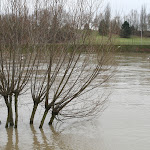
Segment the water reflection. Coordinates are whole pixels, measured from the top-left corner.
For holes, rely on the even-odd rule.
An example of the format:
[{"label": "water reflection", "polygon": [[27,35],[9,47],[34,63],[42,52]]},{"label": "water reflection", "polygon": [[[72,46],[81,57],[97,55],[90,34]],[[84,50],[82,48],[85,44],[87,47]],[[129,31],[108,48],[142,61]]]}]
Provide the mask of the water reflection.
[{"label": "water reflection", "polygon": [[[101,135],[102,134],[96,135],[93,131],[97,129],[92,125],[91,127],[92,128],[87,131],[88,122],[83,122],[83,124],[79,124],[79,123],[71,127],[68,126],[68,130],[67,132],[67,127],[62,129],[62,133],[61,131],[56,131],[56,130],[53,126],[49,126],[43,129],[38,129],[37,126],[35,128],[33,125],[31,126],[28,125],[28,129],[24,128],[20,129],[9,128],[5,130],[7,136],[6,143],[2,148],[0,143],[0,150],[50,150],[93,150],[91,149],[98,150],[107,150],[107,149],[104,144]],[[78,132],[73,129],[77,129],[78,128]],[[85,130],[87,133],[82,132]],[[80,126],[80,130],[78,127]],[[98,144],[95,143],[99,142],[98,143]],[[98,146],[101,145],[101,147]],[[93,135],[90,134],[92,133]]]},{"label": "water reflection", "polygon": [[18,131],[19,130],[15,129],[15,140],[16,138],[15,146],[15,150],[16,150],[20,149],[18,148],[19,140]]},{"label": "water reflection", "polygon": [[6,128],[7,138],[8,139],[7,142],[5,149],[7,150],[13,148],[13,129],[11,128],[7,129]]},{"label": "water reflection", "polygon": [[18,144],[19,142],[18,134],[18,130],[17,129],[9,128],[7,130],[6,128],[7,138],[7,143],[4,149],[7,150],[16,149],[14,150],[19,150]]},{"label": "water reflection", "polygon": [[52,132],[52,141],[53,139],[54,143],[57,143],[57,147],[58,146],[60,150],[68,150],[66,149],[71,150],[73,149],[68,145],[66,145],[65,141],[64,143],[62,138],[61,140],[61,133],[60,132],[56,132],[56,131],[53,126],[50,126],[50,128]]},{"label": "water reflection", "polygon": [[[57,132],[56,131],[53,126],[51,126],[49,127],[49,131],[45,131],[42,129],[40,129],[36,130],[33,125],[30,126],[32,137],[31,139],[30,137],[30,143],[32,140],[32,147],[28,147],[28,145],[25,145],[19,144],[19,138],[21,138],[21,136],[24,136],[24,133],[20,133],[20,137],[18,134],[18,129],[16,129],[10,128],[6,129],[7,138],[7,142],[3,149],[2,147],[1,149],[8,150],[15,150],[30,149],[30,148],[34,150],[43,150],[41,149],[48,150],[73,150],[67,144],[67,147],[61,138],[61,133]],[[31,144],[29,143],[28,143],[29,145]]]},{"label": "water reflection", "polygon": [[40,134],[41,138],[39,138],[39,135],[35,129],[33,125],[30,126],[32,132],[33,138],[33,149],[40,149],[55,150],[73,150],[70,148],[68,148],[68,145],[67,147],[61,138],[61,134],[60,132],[56,132],[56,131],[53,126],[49,126],[49,131],[52,133],[47,135],[48,134],[44,132],[47,132],[42,129],[40,129]]},{"label": "water reflection", "polygon": [[33,149],[35,149],[39,148],[40,150],[41,146],[41,145],[37,138],[37,134],[35,129],[33,125],[31,125],[30,128],[32,132],[33,138],[33,142],[32,146],[33,144]]}]

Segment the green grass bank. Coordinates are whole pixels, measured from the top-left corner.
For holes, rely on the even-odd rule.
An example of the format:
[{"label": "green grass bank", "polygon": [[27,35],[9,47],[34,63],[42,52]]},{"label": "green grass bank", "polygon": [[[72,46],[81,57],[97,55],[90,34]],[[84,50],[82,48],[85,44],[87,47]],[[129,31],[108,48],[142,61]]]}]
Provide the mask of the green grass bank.
[{"label": "green grass bank", "polygon": [[91,39],[93,38],[92,44],[93,43],[95,45],[100,45],[102,43],[112,42],[112,43],[115,47],[117,51],[124,52],[145,52],[150,53],[150,38],[146,37],[141,37],[143,38],[136,36],[132,36],[129,38],[121,38],[117,35],[112,35],[111,38],[111,42],[108,36],[103,36],[99,35],[99,33],[95,31],[92,31],[91,38]]}]

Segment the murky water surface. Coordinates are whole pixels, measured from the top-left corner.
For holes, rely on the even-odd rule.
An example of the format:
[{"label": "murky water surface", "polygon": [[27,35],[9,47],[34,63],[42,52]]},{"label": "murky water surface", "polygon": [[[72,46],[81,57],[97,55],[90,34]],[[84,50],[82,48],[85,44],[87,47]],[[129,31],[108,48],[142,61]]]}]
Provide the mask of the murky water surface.
[{"label": "murky water surface", "polygon": [[38,114],[35,119],[35,123],[34,127],[30,127],[29,122],[30,115],[32,107],[32,101],[29,94],[25,96],[25,100],[21,98],[19,105],[19,125],[17,130],[12,128],[6,129],[4,128],[7,112],[7,111],[3,103],[0,103],[0,120],[3,122],[0,126],[0,150],[28,150],[70,150],[150,150],[150,63],[149,54],[133,53],[124,53],[116,56],[119,66],[116,74],[110,82],[109,86],[104,88],[112,92],[107,109],[103,112],[101,116],[91,121],[87,121],[79,123],[74,124],[62,125],[58,125],[53,128],[45,124],[42,131],[38,127],[41,118],[39,117],[43,109],[44,108],[40,108],[37,113]]}]

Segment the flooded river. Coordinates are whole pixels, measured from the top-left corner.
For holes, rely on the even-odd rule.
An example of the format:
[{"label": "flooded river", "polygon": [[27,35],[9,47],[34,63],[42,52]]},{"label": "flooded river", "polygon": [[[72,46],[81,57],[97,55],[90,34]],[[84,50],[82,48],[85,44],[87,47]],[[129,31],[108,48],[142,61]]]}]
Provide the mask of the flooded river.
[{"label": "flooded river", "polygon": [[109,98],[108,106],[102,114],[98,117],[92,120],[78,123],[74,124],[62,125],[55,126],[54,128],[50,127],[45,123],[42,130],[38,129],[39,123],[41,118],[39,117],[43,109],[42,107],[38,110],[37,115],[35,119],[35,125],[30,128],[29,121],[30,115],[32,107],[32,101],[30,95],[31,94],[25,95],[25,99],[29,99],[29,103],[23,101],[23,98],[19,104],[19,122],[18,129],[8,128],[10,129],[5,129],[5,123],[7,112],[4,104],[0,102],[0,118],[1,122],[0,129],[0,150],[58,150],[150,150],[150,63],[149,54],[139,53],[123,53],[115,57],[118,63],[118,70],[115,75],[110,81],[109,86],[105,87],[107,91],[111,91],[111,94]]}]

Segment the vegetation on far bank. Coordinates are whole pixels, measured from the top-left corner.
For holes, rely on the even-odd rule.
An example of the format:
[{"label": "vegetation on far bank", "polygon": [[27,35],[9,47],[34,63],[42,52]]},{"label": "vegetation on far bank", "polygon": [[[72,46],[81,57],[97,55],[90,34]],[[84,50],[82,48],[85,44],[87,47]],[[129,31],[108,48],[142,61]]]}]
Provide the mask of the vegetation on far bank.
[{"label": "vegetation on far bank", "polygon": [[142,40],[141,37],[137,36],[132,36],[129,38],[122,38],[117,35],[114,34],[114,35],[103,36],[99,35],[98,31],[91,31],[91,40],[92,38],[95,39],[91,42],[94,44],[99,44],[97,45],[101,44],[102,40],[103,42],[107,42],[110,41],[114,43],[114,45],[150,45],[150,38],[146,37],[142,37]]}]

